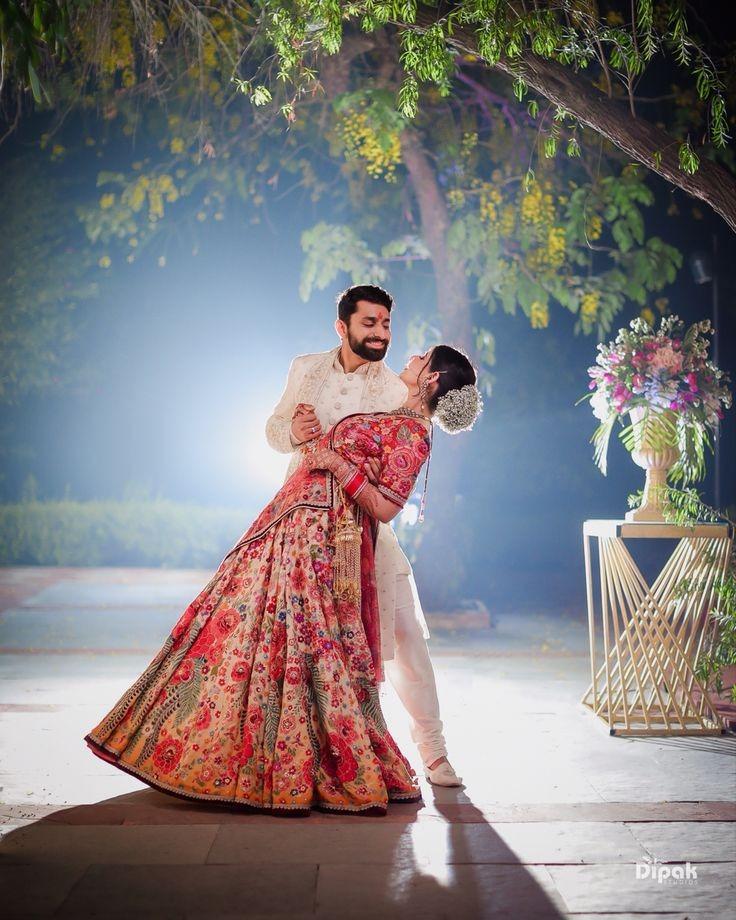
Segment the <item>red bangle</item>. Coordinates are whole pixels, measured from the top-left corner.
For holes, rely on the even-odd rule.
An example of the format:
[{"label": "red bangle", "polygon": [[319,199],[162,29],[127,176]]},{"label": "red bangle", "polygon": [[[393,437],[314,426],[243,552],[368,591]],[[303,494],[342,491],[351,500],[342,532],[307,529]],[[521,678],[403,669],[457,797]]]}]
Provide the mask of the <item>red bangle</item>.
[{"label": "red bangle", "polygon": [[353,498],[358,494],[367,482],[367,477],[357,469],[356,472],[342,485],[346,494]]}]

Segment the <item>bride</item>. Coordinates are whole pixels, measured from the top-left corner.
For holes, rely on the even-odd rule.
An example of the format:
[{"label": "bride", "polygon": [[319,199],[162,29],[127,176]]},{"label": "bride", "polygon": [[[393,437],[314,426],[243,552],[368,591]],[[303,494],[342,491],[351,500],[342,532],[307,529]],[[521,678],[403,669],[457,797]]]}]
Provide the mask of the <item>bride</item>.
[{"label": "bride", "polygon": [[[385,813],[389,801],[418,801],[421,797],[415,773],[388,731],[379,705],[378,686],[382,673],[373,553],[378,521],[390,521],[403,507],[430,452],[432,417],[448,432],[470,429],[482,406],[474,368],[466,356],[450,346],[440,345],[410,359],[400,376],[411,393],[404,405],[392,411],[347,416],[304,450],[304,461],[224,558],[213,577],[186,609],[147,668],[84,740],[95,754],[161,791],[191,799],[298,813],[318,809]],[[379,460],[382,470],[374,486],[361,470],[371,457]]]}]

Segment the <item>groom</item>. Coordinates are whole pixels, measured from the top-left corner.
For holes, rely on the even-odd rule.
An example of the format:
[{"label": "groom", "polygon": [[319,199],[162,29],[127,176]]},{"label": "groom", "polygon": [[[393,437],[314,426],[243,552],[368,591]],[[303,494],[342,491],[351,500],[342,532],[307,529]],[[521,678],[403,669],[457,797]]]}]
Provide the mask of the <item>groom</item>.
[{"label": "groom", "polygon": [[[404,404],[408,392],[405,383],[383,363],[391,339],[390,318],[393,300],[390,294],[377,286],[359,285],[348,288],[338,297],[335,327],[342,344],[326,352],[296,356],[290,365],[286,387],[266,426],[266,437],[272,449],[292,455],[286,477],[293,473],[301,460],[300,445],[315,438],[347,415],[358,412],[388,411]],[[419,750],[427,778],[436,785],[459,785],[459,780],[448,761],[433,670],[426,643],[428,634],[411,567],[390,525],[380,522],[375,555],[376,578],[381,625],[381,644],[386,673],[411,719],[411,735]],[[375,482],[380,470],[366,466],[366,474]]]}]

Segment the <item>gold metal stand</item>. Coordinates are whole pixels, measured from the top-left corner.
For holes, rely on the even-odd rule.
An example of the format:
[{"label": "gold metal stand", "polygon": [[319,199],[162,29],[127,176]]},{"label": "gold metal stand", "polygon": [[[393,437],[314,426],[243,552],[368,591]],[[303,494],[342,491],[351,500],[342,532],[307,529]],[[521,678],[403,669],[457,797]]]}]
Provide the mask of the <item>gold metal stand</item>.
[{"label": "gold metal stand", "polygon": [[[691,528],[662,523],[628,522],[617,520],[591,520],[584,522],[583,535],[592,681],[581,702],[607,725],[610,734],[660,736],[723,733],[723,723],[694,672],[700,655],[710,650],[717,639],[714,620],[708,615],[717,598],[715,587],[726,572],[733,535],[728,524],[701,523]],[[650,588],[623,542],[628,538],[678,539],[678,544]],[[600,619],[596,618],[590,546],[592,536],[597,538],[600,582]],[[602,626],[603,656],[599,664],[596,643],[597,621]],[[677,598],[677,587],[685,578],[691,588],[686,597]]]}]

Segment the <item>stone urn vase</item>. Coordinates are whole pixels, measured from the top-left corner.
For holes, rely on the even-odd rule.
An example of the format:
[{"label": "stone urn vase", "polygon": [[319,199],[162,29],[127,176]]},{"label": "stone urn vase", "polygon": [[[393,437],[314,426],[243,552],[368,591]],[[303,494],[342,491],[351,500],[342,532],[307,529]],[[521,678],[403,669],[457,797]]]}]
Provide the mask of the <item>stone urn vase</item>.
[{"label": "stone urn vase", "polygon": [[[642,503],[639,507],[626,513],[625,520],[632,522],[665,522],[663,511],[663,492],[666,487],[668,472],[680,457],[680,449],[671,443],[663,430],[663,421],[675,422],[677,414],[670,410],[656,410],[649,409],[647,421],[642,422],[648,410],[644,407],[633,407],[629,413],[632,422],[635,426],[634,446],[631,452],[632,458],[637,465],[646,471],[646,477]],[[663,444],[669,440],[669,445]]]}]

